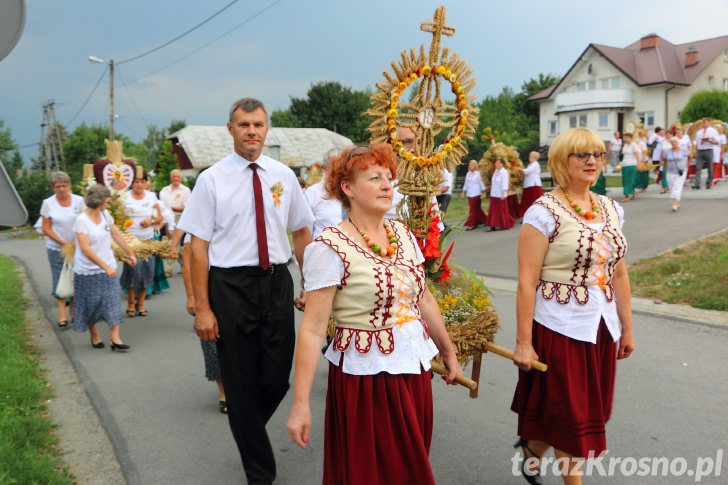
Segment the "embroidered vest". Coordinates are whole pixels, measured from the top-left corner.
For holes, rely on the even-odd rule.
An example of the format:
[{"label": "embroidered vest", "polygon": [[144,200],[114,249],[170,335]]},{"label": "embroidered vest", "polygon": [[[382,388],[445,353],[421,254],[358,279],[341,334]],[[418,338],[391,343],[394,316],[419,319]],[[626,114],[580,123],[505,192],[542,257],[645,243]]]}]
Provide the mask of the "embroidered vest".
[{"label": "embroidered vest", "polygon": [[[395,324],[414,319],[411,315],[406,316],[401,313],[409,308],[422,321],[417,303],[424,293],[426,286],[424,271],[418,261],[415,248],[406,227],[397,221],[388,221],[399,243],[392,261],[385,261],[374,255],[370,249],[360,246],[335,226],[326,227],[316,239],[331,247],[341,258],[344,266],[344,275],[333,301],[333,313],[336,324],[334,336],[334,349],[341,351],[347,350],[353,342],[356,350],[361,353],[369,352],[374,340],[382,354],[389,354],[395,349],[392,329]],[[394,314],[394,306],[398,300],[401,306],[400,315]],[[402,292],[408,292],[411,297],[404,297]]]},{"label": "embroidered vest", "polygon": [[[626,253],[627,243],[620,227],[618,214],[613,200],[605,196],[591,194],[598,199],[603,211],[604,222],[601,234],[590,228],[551,194],[545,194],[534,203],[545,207],[553,214],[556,224],[555,230],[549,241],[549,246],[543,262],[540,277],[540,285],[542,294],[545,299],[551,299],[555,297],[558,302],[564,304],[568,303],[572,295],[578,303],[584,304],[588,301],[590,289],[600,288],[604,291],[608,301],[612,301],[614,294],[612,283],[615,267]],[[607,243],[612,247],[611,255],[605,247]]]}]

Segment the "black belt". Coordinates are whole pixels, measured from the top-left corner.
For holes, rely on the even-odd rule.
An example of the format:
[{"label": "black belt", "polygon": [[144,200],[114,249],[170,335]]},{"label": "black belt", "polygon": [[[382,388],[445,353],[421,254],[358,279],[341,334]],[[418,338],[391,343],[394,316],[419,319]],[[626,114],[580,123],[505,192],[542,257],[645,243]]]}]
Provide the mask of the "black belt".
[{"label": "black belt", "polygon": [[252,276],[265,276],[274,274],[287,268],[287,264],[272,264],[265,270],[258,266],[242,266],[225,268],[212,266],[212,268],[223,272],[241,274]]}]

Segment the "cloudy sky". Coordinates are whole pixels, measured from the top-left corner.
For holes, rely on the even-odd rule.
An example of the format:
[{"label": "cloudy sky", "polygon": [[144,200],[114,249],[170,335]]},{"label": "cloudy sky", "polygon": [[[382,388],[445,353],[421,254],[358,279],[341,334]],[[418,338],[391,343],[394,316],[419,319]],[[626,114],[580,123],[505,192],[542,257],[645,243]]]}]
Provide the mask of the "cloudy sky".
[{"label": "cloudy sky", "polygon": [[288,108],[291,96],[303,97],[314,82],[337,81],[356,90],[374,86],[404,48],[428,47],[432,36],[419,30],[421,22],[432,19],[435,8],[444,3],[447,8],[446,22],[457,30],[455,37],[443,39],[443,46],[453,49],[472,67],[477,83],[474,93],[480,98],[498,93],[505,85],[518,91],[523,82],[542,73],[564,74],[590,42],[621,48],[652,32],[676,44],[728,35],[728,1],[721,0],[642,2],[615,0],[609,2],[520,0],[516,1],[464,0],[445,2],[441,0],[359,0],[237,0],[219,15],[174,42],[168,43],[230,4],[234,0],[127,0],[120,2],[92,0],[28,0],[24,32],[14,50],[0,62],[0,118],[9,126],[26,162],[37,154],[43,103],[54,99],[56,118],[71,130],[81,123],[108,125],[109,113],[109,76],[104,64],[89,63],[88,56],[115,61],[115,130],[138,142],[145,137],[150,122],[165,128],[173,119],[183,119],[189,124],[217,125],[226,123],[228,106],[238,97],[249,96],[261,99],[270,111]]}]

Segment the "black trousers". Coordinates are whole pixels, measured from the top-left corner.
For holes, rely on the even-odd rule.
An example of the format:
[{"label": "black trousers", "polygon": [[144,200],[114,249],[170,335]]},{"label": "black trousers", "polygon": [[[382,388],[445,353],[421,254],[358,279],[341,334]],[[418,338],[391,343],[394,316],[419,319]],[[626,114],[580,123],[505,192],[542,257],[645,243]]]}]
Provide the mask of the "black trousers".
[{"label": "black trousers", "polygon": [[271,484],[276,476],[275,458],[265,427],[288,390],[295,342],[293,295],[293,282],[286,265],[274,265],[265,272],[258,267],[210,268],[208,287],[210,303],[218,323],[220,334],[217,346],[223,385],[227,399],[229,423],[240,454],[249,484]]},{"label": "black trousers", "polygon": [[700,188],[702,170],[704,166],[707,170],[706,183],[706,188],[710,188],[712,184],[713,172],[713,149],[708,150],[698,150],[696,160],[696,170],[694,187]]},{"label": "black trousers", "polygon": [[437,200],[440,211],[444,213],[446,212],[451,198],[451,194],[441,194],[436,196],[436,200]]}]

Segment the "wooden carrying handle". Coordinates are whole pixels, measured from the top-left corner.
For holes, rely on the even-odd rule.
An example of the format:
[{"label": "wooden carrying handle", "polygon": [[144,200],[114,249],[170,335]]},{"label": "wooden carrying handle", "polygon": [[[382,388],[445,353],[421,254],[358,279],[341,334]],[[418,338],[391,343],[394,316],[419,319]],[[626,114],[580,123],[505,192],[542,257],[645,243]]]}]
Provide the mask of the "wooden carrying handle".
[{"label": "wooden carrying handle", "polygon": [[[486,342],[484,346],[485,350],[513,360],[513,352],[510,350],[490,342]],[[535,359],[531,361],[531,367],[542,372],[547,372],[547,365]]]},{"label": "wooden carrying handle", "polygon": [[[472,390],[477,389],[478,384],[474,381],[465,377],[465,376],[459,374],[455,376],[454,381],[459,384]],[[448,376],[449,372],[445,367],[435,361],[431,361],[431,366],[432,370],[438,374]]]}]

